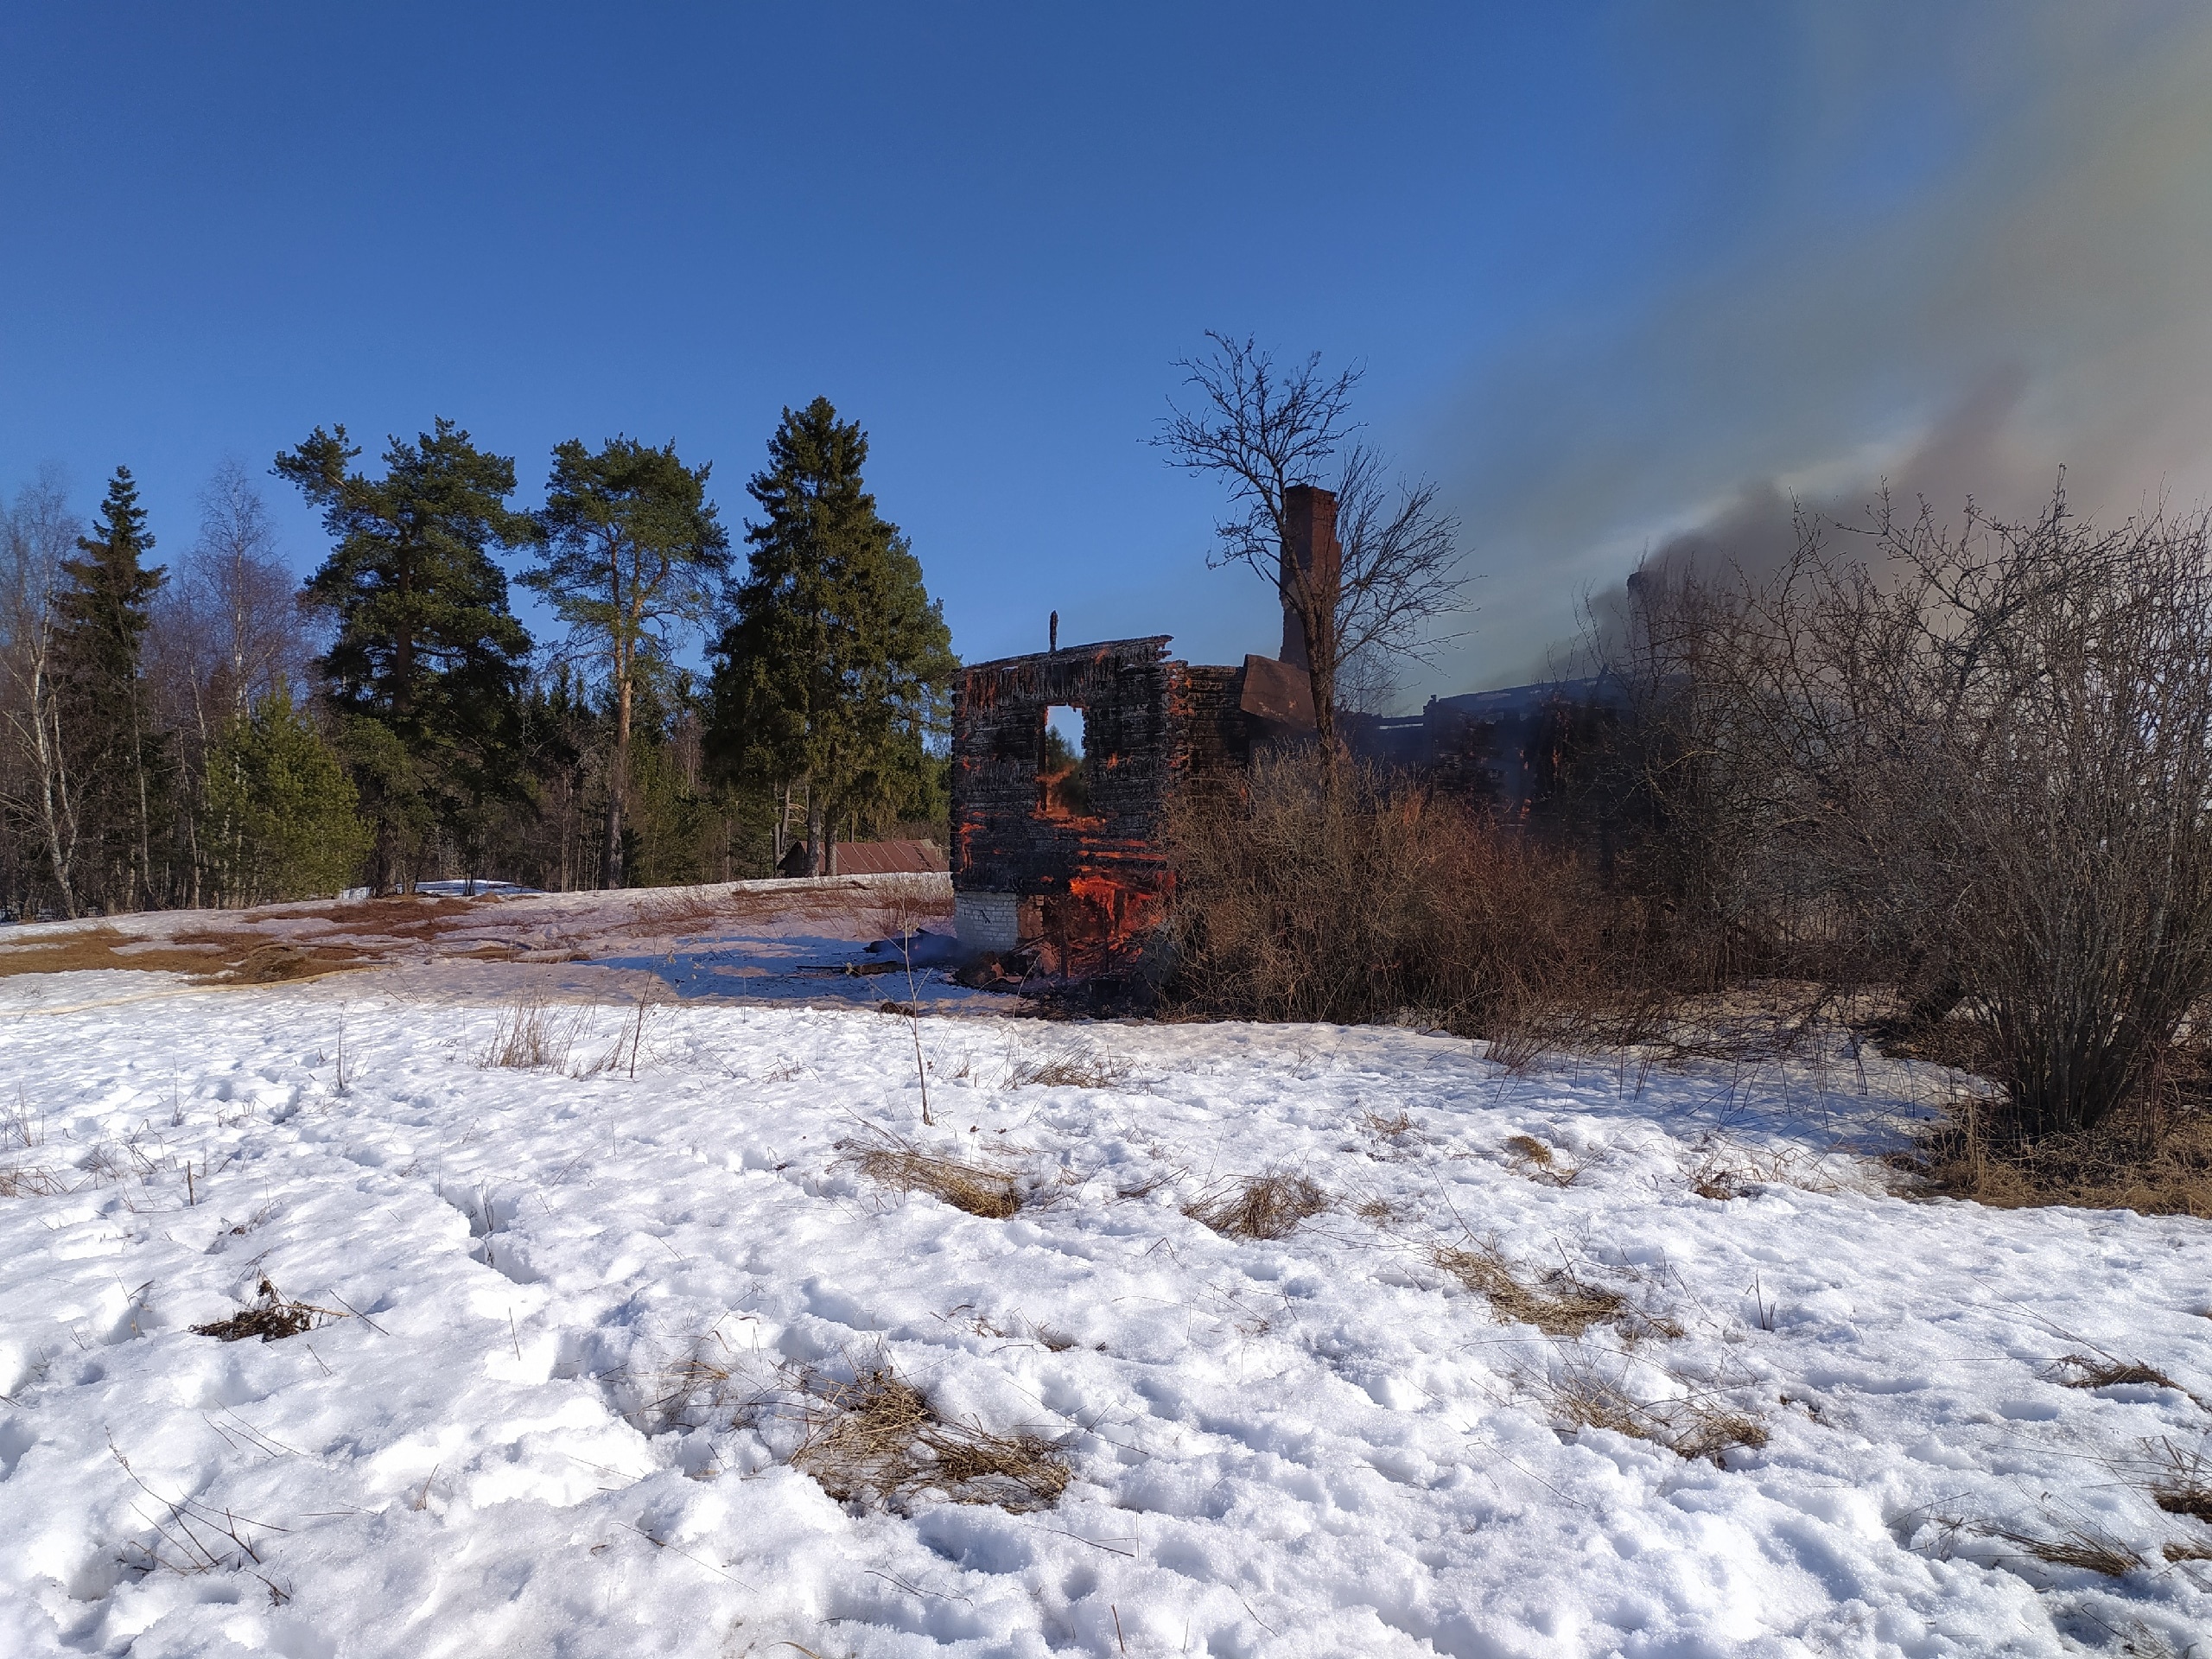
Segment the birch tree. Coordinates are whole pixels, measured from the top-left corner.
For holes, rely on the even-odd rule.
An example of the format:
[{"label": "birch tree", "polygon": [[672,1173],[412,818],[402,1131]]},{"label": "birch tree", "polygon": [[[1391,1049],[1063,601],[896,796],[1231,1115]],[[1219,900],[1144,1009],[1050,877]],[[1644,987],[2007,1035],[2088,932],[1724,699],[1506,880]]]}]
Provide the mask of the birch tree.
[{"label": "birch tree", "polygon": [[65,917],[78,914],[73,869],[79,837],[74,785],[67,762],[54,650],[60,621],[55,603],[63,561],[82,531],[81,522],[69,512],[59,475],[50,471],[22,491],[0,519],[0,714],[12,752],[4,807],[14,826],[32,848]]}]

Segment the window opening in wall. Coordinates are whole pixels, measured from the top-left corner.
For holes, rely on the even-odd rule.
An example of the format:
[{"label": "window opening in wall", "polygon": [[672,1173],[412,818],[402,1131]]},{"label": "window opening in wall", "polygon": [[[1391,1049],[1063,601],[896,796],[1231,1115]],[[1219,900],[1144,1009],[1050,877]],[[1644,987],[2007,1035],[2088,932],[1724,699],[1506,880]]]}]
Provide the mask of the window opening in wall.
[{"label": "window opening in wall", "polygon": [[1053,706],[1046,712],[1039,776],[1042,810],[1051,817],[1082,817],[1089,810],[1085,716],[1081,707]]}]

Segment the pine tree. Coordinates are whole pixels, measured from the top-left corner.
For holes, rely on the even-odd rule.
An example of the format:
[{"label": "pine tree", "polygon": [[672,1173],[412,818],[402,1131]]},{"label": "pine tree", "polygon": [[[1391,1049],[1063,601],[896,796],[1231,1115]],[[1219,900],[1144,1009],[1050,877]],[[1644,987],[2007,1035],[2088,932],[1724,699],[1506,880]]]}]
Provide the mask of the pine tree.
[{"label": "pine tree", "polygon": [[600,859],[600,886],[621,887],[625,878],[623,823],[630,777],[633,709],[642,677],[664,663],[672,632],[704,621],[713,607],[713,582],[728,564],[728,537],[704,491],[710,467],[685,467],[671,445],[659,449],[620,436],[594,454],[575,439],[556,447],[545,506],[536,517],[545,545],[542,563],[518,578],[546,597],[582,647],[604,663],[614,715],[614,752],[610,762]]},{"label": "pine tree", "polygon": [[786,409],[769,446],[771,464],[747,484],[766,519],[747,524],[748,573],[734,595],[734,618],[717,644],[710,747],[723,767],[741,779],[805,791],[810,870],[826,872],[825,829],[855,816],[887,817],[925,788],[931,771],[928,740],[943,728],[955,660],[940,605],[926,595],[921,568],[898,528],[880,516],[861,477],[869,443],[857,423],[841,422],[828,399],[818,397],[801,411]]},{"label": "pine tree", "polygon": [[486,550],[527,545],[536,538],[533,522],[504,505],[516,486],[513,461],[480,451],[467,433],[442,418],[415,444],[391,439],[381,480],[347,470],[360,448],[348,446],[343,426],[315,434],[273,467],[322,510],[334,550],[308,584],[308,595],[335,613],[337,637],[317,664],[340,720],[340,746],[376,832],[372,877],[379,888],[405,880],[434,830],[445,832],[473,862],[487,810],[518,791],[518,688],[530,638],[509,610],[505,578]]},{"label": "pine tree", "polygon": [[280,681],[244,715],[230,720],[207,757],[205,843],[215,864],[218,888],[228,904],[244,905],[334,894],[351,885],[372,843],[372,832],[359,816],[357,793],[340,761]]},{"label": "pine tree", "polygon": [[90,535],[77,539],[84,557],[62,562],[70,585],[57,596],[60,623],[56,650],[60,696],[59,722],[77,797],[86,881],[78,889],[111,911],[153,902],[154,826],[162,810],[163,743],[149,725],[141,658],[154,598],[166,571],[143,563],[155,543],[129,469],[118,466]]}]

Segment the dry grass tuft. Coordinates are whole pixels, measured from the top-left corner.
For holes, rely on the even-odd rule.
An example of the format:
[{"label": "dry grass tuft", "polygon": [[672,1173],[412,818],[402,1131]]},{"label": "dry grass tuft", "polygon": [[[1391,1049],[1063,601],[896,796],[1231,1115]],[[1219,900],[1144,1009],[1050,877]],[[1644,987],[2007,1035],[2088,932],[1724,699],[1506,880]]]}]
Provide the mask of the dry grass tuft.
[{"label": "dry grass tuft", "polygon": [[1995,1109],[1988,1101],[1963,1097],[1953,1103],[1949,1120],[1910,1153],[1892,1160],[1914,1196],[1958,1198],[2002,1209],[2052,1205],[2133,1210],[2144,1215],[2181,1215],[2212,1220],[2212,1111],[2193,1109],[2152,1122],[2145,1108],[2122,1113],[2095,1131],[2028,1139],[1994,1128]]},{"label": "dry grass tuft", "polygon": [[1559,1158],[1556,1149],[1533,1136],[1523,1134],[1510,1137],[1504,1145],[1516,1171],[1532,1180],[1562,1188],[1573,1185],[1589,1166],[1585,1162]]},{"label": "dry grass tuft", "polygon": [[1160,1166],[1126,1184],[1116,1184],[1116,1201],[1141,1201],[1164,1187],[1170,1186],[1188,1173],[1182,1166]]},{"label": "dry grass tuft", "polygon": [[1618,1292],[1578,1279],[1563,1267],[1528,1280],[1517,1274],[1493,1241],[1473,1249],[1440,1245],[1433,1251],[1434,1262],[1487,1300],[1500,1320],[1526,1324],[1549,1336],[1577,1338],[1596,1323],[1619,1325],[1625,1334],[1678,1337],[1681,1329],[1672,1321],[1639,1310]]},{"label": "dry grass tuft", "polygon": [[1070,1050],[1053,1054],[1012,1059],[1004,1088],[1014,1089],[1029,1086],[1104,1089],[1116,1087],[1128,1077],[1131,1069],[1127,1062],[1101,1052]]},{"label": "dry grass tuft", "polygon": [[2125,1361],[2101,1351],[2094,1356],[2068,1354],[2052,1362],[2052,1379],[2067,1387],[2088,1389],[2128,1384],[2155,1386],[2185,1393],[2175,1381],[2164,1373],[2140,1361]]},{"label": "dry grass tuft", "polygon": [[267,1343],[296,1335],[347,1315],[339,1312],[285,1299],[265,1275],[259,1281],[257,1302],[226,1319],[192,1327],[193,1333],[213,1337],[229,1343],[256,1337]]},{"label": "dry grass tuft", "polygon": [[65,1184],[50,1170],[40,1166],[10,1162],[0,1165],[0,1198],[54,1196],[67,1190]]},{"label": "dry grass tuft", "polygon": [[[1031,1321],[1017,1314],[1002,1321],[977,1314],[967,1322],[967,1326],[979,1335],[996,1339],[1035,1344],[1054,1353],[1067,1351],[1076,1345],[1076,1338],[1050,1325]],[[955,1313],[965,1311],[965,1307],[954,1310]]]},{"label": "dry grass tuft", "polygon": [[2034,1559],[2050,1565],[2084,1569],[2109,1578],[2119,1578],[2144,1564],[2144,1558],[2132,1548],[2107,1535],[2085,1527],[2070,1527],[2054,1538],[1993,1526],[1974,1529],[2016,1546]]},{"label": "dry grass tuft", "polygon": [[988,1219],[1007,1219],[1021,1208],[1021,1195],[1014,1173],[994,1166],[970,1164],[929,1154],[902,1141],[892,1145],[865,1147],[851,1154],[851,1160],[868,1178],[893,1189],[922,1192],[969,1214]]},{"label": "dry grass tuft", "polygon": [[2204,1409],[2205,1402],[2164,1372],[2139,1359],[2125,1359],[2092,1344],[2085,1343],[2090,1353],[2070,1352],[2052,1362],[2045,1376],[2064,1386],[2085,1389],[2127,1385],[2161,1387],[2181,1394]]},{"label": "dry grass tuft", "polygon": [[486,1041],[475,1055],[475,1064],[481,1069],[565,1070],[570,1052],[589,1009],[558,1011],[543,996],[528,993],[502,1009]]},{"label": "dry grass tuft", "polygon": [[2146,1489],[2158,1509],[2212,1524],[2212,1465],[2202,1448],[2185,1452],[2169,1440],[2160,1440],[2157,1452],[2159,1465]]},{"label": "dry grass tuft", "polygon": [[1652,1400],[1642,1399],[1626,1386],[1624,1376],[1580,1357],[1535,1385],[1554,1418],[1575,1429],[1605,1429],[1662,1446],[1686,1459],[1705,1459],[1725,1468],[1726,1452],[1735,1448],[1758,1449],[1770,1439],[1766,1427],[1755,1417],[1699,1394]]},{"label": "dry grass tuft", "polygon": [[1215,1231],[1230,1236],[1258,1240],[1276,1240],[1287,1236],[1302,1222],[1327,1210],[1330,1200],[1319,1186],[1304,1175],[1273,1171],[1237,1179],[1227,1190],[1204,1195],[1184,1209],[1184,1213]]},{"label": "dry grass tuft", "polygon": [[952,1503],[993,1505],[1017,1513],[1050,1508],[1071,1479],[1068,1461],[1057,1447],[1034,1433],[1001,1434],[941,1418],[923,1393],[881,1364],[862,1370],[849,1382],[811,1371],[801,1373],[795,1403],[804,1436],[790,1461],[840,1502],[906,1510],[924,1496],[936,1492]]},{"label": "dry grass tuft", "polygon": [[42,1117],[35,1116],[28,1103],[27,1093],[19,1084],[17,1104],[0,1116],[0,1147],[9,1149],[4,1161],[0,1161],[0,1198],[57,1195],[67,1189],[61,1179],[49,1168],[25,1161],[22,1155],[45,1145],[46,1134]]}]

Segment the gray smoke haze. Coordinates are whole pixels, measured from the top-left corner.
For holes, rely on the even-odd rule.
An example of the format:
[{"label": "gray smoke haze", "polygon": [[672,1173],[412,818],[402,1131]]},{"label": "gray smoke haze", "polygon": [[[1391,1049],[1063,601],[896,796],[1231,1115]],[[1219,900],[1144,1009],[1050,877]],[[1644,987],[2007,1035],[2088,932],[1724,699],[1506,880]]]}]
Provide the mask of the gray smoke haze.
[{"label": "gray smoke haze", "polygon": [[[1634,315],[1484,367],[1438,454],[1480,572],[1473,636],[1442,664],[1446,690],[1542,677],[1573,648],[1583,595],[1612,591],[1649,556],[1719,557],[1759,569],[1788,551],[1793,504],[1853,524],[1881,486],[1954,516],[1967,497],[2004,517],[2031,513],[2063,463],[2071,501],[2088,517],[2117,518],[2159,502],[2190,506],[2212,494],[2212,14],[2202,5],[1840,7],[1807,4],[1791,12],[1782,65],[1724,51],[1734,11],[1624,42],[1653,61],[1653,110],[1685,97],[1747,96],[1746,77],[1766,77],[1772,159],[1751,235]],[[1863,162],[1892,128],[1930,134],[1897,181]]]}]

